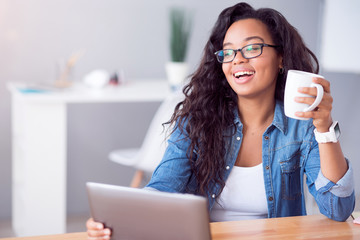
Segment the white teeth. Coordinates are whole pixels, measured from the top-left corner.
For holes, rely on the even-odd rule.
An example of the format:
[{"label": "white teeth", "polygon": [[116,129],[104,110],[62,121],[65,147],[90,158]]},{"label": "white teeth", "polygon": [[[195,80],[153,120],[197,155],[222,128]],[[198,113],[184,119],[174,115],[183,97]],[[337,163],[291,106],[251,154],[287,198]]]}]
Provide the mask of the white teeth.
[{"label": "white teeth", "polygon": [[241,72],[237,72],[233,75],[236,77],[240,77],[244,75],[252,75],[256,72],[252,71],[243,71]]}]

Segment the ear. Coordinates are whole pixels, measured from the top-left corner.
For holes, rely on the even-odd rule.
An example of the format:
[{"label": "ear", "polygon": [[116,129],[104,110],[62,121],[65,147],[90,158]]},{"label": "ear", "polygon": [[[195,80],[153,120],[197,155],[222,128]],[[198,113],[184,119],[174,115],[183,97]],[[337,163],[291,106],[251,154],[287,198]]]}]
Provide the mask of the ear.
[{"label": "ear", "polygon": [[283,68],[283,57],[281,54],[279,57],[279,69]]}]

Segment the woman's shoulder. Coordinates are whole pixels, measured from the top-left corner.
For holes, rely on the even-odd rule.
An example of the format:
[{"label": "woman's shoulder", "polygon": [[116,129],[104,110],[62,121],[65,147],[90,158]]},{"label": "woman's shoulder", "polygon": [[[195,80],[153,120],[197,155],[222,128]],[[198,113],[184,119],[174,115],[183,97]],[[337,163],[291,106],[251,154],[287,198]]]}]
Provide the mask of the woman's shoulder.
[{"label": "woman's shoulder", "polygon": [[186,130],[188,126],[188,119],[178,119],[173,125],[171,128],[170,136],[169,140],[172,141],[182,140],[187,139],[189,135],[188,134],[187,130]]}]

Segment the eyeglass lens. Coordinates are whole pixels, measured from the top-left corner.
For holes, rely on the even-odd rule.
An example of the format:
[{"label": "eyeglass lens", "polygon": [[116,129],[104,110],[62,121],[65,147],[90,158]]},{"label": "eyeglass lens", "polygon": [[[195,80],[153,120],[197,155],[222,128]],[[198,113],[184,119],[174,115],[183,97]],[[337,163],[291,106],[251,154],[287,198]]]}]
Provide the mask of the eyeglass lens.
[{"label": "eyeglass lens", "polygon": [[263,45],[261,44],[250,44],[252,45],[248,45],[240,49],[227,49],[221,50],[216,53],[218,61],[224,63],[233,61],[234,57],[235,58],[237,51],[240,51],[243,57],[247,59],[253,58],[258,56],[261,55]]}]

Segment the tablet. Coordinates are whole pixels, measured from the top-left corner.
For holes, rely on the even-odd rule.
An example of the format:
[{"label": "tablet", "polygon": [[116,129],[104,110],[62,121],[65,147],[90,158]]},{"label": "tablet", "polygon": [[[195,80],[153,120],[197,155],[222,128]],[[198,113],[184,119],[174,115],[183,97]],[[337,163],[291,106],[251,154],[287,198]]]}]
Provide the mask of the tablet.
[{"label": "tablet", "polygon": [[207,208],[207,200],[203,197],[187,194],[159,192],[146,189],[139,189],[112,185],[88,182],[87,184],[87,190],[91,213],[95,221],[104,223],[104,225],[112,230],[111,239],[118,240],[122,239],[131,240],[203,240],[211,240],[209,221],[209,216]]}]

